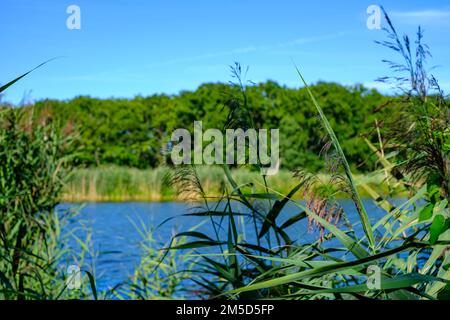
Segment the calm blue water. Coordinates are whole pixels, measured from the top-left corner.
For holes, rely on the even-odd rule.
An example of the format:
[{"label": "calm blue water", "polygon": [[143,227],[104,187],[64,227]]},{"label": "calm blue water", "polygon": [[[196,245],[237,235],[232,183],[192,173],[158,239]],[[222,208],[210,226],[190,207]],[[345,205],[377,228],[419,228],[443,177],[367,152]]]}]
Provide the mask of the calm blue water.
[{"label": "calm blue water", "polygon": [[[87,263],[94,268],[98,290],[106,290],[126,281],[139,263],[142,253],[141,244],[143,237],[139,230],[146,230],[155,229],[152,236],[163,243],[167,243],[176,232],[188,230],[204,221],[204,217],[183,216],[183,214],[195,212],[196,209],[186,204],[175,202],[151,203],[133,202],[125,203],[90,203],[79,208],[79,204],[64,203],[57,208],[62,211],[72,208],[74,210],[79,209],[79,214],[68,223],[63,230],[63,235],[72,232],[79,238],[84,239],[91,233],[91,251],[97,254],[91,259],[87,259]],[[308,232],[307,221],[306,220],[287,229],[287,232],[291,238],[301,242],[314,241],[318,236]],[[249,242],[255,239],[255,233],[252,228],[252,221],[247,218],[237,221],[239,229],[244,231]],[[385,214],[370,200],[366,200],[365,205],[373,223]],[[356,210],[352,202],[348,200],[343,200],[339,203],[345,210],[351,222],[358,221]],[[299,212],[299,208],[292,204],[284,209],[276,223],[280,224],[293,215]],[[210,223],[205,223],[196,229],[212,235],[212,228]],[[77,242],[71,239],[70,244],[75,251],[80,250]],[[362,232],[360,227],[356,227],[357,234]],[[160,226],[159,225],[168,218],[173,218]],[[222,230],[221,235],[226,231]],[[224,224],[225,229],[228,224]]]}]

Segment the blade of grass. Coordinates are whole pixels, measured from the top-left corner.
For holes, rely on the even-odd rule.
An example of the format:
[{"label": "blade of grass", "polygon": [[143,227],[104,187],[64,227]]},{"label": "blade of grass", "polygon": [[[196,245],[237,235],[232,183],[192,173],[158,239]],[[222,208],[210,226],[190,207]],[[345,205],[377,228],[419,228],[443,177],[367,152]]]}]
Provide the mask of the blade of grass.
[{"label": "blade of grass", "polygon": [[297,66],[295,66],[296,70],[302,81],[308,93],[320,116],[322,122],[330,138],[332,143],[338,154],[341,159],[344,169],[352,194],[364,231],[369,243],[370,248],[374,251],[375,247],[375,240],[372,228],[369,220],[368,215],[357,190],[356,185],[348,163],[346,159],[345,155],[333,130],[322,109],[318,103],[301,73]]},{"label": "blade of grass", "polygon": [[51,61],[57,58],[53,58],[42,63],[25,73],[18,77],[12,80],[6,84],[0,87],[0,93],[4,91],[9,87],[21,79],[25,77],[32,72],[37,69]]}]

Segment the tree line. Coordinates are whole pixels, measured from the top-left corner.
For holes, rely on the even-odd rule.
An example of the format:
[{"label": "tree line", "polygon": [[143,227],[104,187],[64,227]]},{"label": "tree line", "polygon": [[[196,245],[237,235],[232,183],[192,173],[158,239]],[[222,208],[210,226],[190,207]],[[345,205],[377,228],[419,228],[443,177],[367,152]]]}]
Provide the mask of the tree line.
[{"label": "tree line", "polygon": [[[167,158],[161,151],[169,140],[173,131],[178,128],[193,129],[193,121],[202,120],[204,129],[213,128],[222,129],[227,121],[230,106],[241,93],[238,85],[219,83],[201,84],[195,91],[183,91],[176,95],[157,94],[145,97],[137,96],[131,99],[99,99],[86,96],[80,96],[70,100],[41,100],[28,107],[33,109],[33,117],[41,121],[50,121],[56,124],[64,134],[71,132],[77,136],[74,152],[75,165],[85,167],[99,166],[110,164],[140,168],[158,167],[166,162]],[[280,149],[281,167],[290,170],[300,168],[316,171],[323,167],[324,161],[320,154],[325,142],[323,141],[324,131],[305,89],[282,86],[272,81],[247,86],[245,92],[248,108],[254,124],[258,128],[280,128]],[[335,83],[320,82],[311,86],[339,139],[353,169],[363,171],[370,169],[374,165],[370,150],[362,137],[373,129],[376,121],[381,122],[386,115],[386,110],[374,112],[390,99],[373,89],[368,89],[361,85],[345,86]]]}]

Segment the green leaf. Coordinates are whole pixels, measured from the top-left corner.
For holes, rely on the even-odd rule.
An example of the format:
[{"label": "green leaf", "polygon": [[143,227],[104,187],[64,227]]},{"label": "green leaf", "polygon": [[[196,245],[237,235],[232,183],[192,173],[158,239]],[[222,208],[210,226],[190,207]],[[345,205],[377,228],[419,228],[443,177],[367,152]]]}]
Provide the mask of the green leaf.
[{"label": "green leaf", "polygon": [[430,204],[427,205],[420,211],[419,216],[419,221],[425,221],[431,218],[433,214],[433,211],[434,205],[430,203]]},{"label": "green leaf", "polygon": [[278,216],[287,203],[288,203],[298,190],[303,186],[304,182],[301,182],[292,189],[287,196],[282,199],[281,201],[277,200],[267,215],[261,228],[261,230],[258,236],[260,238],[262,238],[269,230],[271,225],[272,226],[276,226],[275,221]]},{"label": "green leaf", "polygon": [[436,215],[430,227],[430,244],[435,244],[442,232],[445,231],[445,220],[444,216],[440,215]]},{"label": "green leaf", "polygon": [[204,240],[206,241],[195,241],[178,245],[169,247],[168,249],[170,250],[185,249],[189,249],[203,247],[207,247],[216,246],[224,244],[224,242],[214,241],[208,241]]},{"label": "green leaf", "polygon": [[303,211],[291,217],[282,224],[280,228],[283,229],[284,229],[307,217],[306,213]]},{"label": "green leaf", "polygon": [[49,62],[55,59],[51,59],[49,60],[44,62],[40,64],[34,68],[25,73],[9,82],[6,84],[0,87],[0,93],[4,91],[9,87],[18,81],[26,76],[30,73],[44,65]]},{"label": "green leaf", "polygon": [[438,300],[450,300],[450,284],[447,284],[444,288],[443,290],[439,291],[438,295],[437,296]]},{"label": "green leaf", "polygon": [[182,232],[177,234],[172,238],[189,237],[193,237],[197,238],[202,239],[213,241],[215,241],[208,236],[203,233],[194,231],[188,231],[186,232]]},{"label": "green leaf", "polygon": [[85,271],[88,276],[90,284],[91,290],[95,300],[98,300],[96,285],[95,279],[93,275],[88,271]]}]

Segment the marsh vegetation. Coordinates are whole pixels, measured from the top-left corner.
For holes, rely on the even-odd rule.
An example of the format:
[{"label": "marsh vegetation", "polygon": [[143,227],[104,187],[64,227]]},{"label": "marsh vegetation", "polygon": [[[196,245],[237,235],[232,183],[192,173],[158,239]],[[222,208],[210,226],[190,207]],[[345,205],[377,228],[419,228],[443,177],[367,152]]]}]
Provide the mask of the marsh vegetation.
[{"label": "marsh vegetation", "polygon": [[[388,97],[357,87],[349,90],[337,85],[321,84],[310,87],[297,68],[301,90],[281,88],[272,83],[256,85],[246,82],[240,64],[233,66],[234,84],[201,86],[196,93],[184,93],[178,98],[163,96],[136,99],[132,101],[100,102],[87,98],[80,98],[67,102],[42,101],[36,105],[17,109],[5,106],[0,111],[0,257],[0,296],[5,299],[116,298],[146,299],[190,297],[232,299],[446,299],[450,292],[450,206],[450,104],[433,76],[427,73],[426,63],[429,53],[420,28],[414,41],[408,37],[400,37],[386,14],[387,40],[379,43],[395,51],[400,62],[387,61],[395,75],[380,79],[401,88],[401,94]],[[163,243],[152,237],[152,230],[144,230],[144,253],[131,281],[104,294],[97,293],[95,275],[83,269],[81,292],[67,290],[66,274],[57,267],[67,258],[82,262],[88,251],[87,239],[76,239],[83,250],[73,253],[59,230],[66,216],[54,212],[61,197],[76,197],[75,192],[83,200],[122,200],[128,197],[135,200],[158,200],[174,195],[194,206],[185,216],[202,217],[207,230],[195,227],[179,231]],[[284,171],[272,178],[259,174],[260,164],[238,168],[226,164],[205,170],[194,165],[171,166],[158,151],[180,119],[190,124],[198,116],[221,128],[284,128]],[[304,222],[316,238],[306,244],[286,230]],[[344,195],[352,201],[356,220],[349,219],[350,214],[337,200]],[[362,192],[385,214],[381,218],[368,210]],[[81,114],[86,109],[83,130],[79,130],[70,113]],[[374,288],[367,285],[367,276],[378,269],[379,280]],[[218,86],[226,92],[225,99],[212,94],[207,88]],[[136,169],[111,167],[91,169],[89,165],[128,165]],[[132,103],[138,111],[129,114],[124,106]],[[296,209],[287,217],[282,214],[288,205]],[[391,200],[400,194],[408,196],[400,203]],[[98,103],[111,104],[111,109],[94,107]],[[178,105],[173,111],[161,112],[170,104]],[[141,171],[164,163],[166,167]],[[125,126],[115,122],[119,117]],[[14,81],[0,88],[5,90]]]}]

